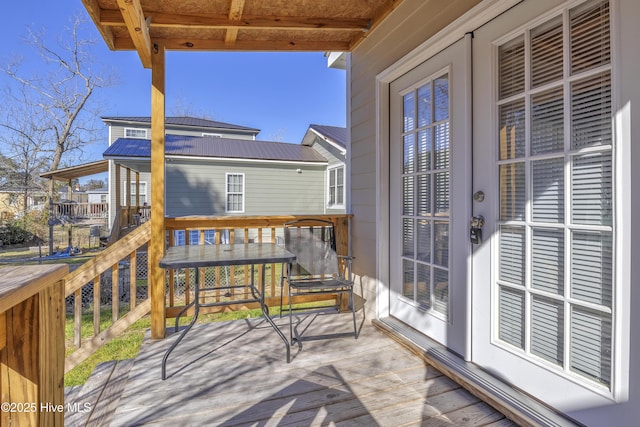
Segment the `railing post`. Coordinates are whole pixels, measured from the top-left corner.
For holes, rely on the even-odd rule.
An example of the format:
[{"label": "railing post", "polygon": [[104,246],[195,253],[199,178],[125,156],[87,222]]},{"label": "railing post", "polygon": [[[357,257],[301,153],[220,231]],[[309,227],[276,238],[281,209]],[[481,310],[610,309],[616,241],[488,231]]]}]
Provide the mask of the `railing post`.
[{"label": "railing post", "polygon": [[165,225],[164,221],[165,215],[164,208],[165,200],[164,196],[165,188],[165,122],[165,48],[162,44],[154,46],[155,50],[152,54],[151,123],[151,237],[149,248],[150,276],[149,293],[151,301],[151,339],[158,339],[165,338],[165,322],[166,306],[165,297],[165,277],[164,270],[160,268],[159,263],[165,251]]}]

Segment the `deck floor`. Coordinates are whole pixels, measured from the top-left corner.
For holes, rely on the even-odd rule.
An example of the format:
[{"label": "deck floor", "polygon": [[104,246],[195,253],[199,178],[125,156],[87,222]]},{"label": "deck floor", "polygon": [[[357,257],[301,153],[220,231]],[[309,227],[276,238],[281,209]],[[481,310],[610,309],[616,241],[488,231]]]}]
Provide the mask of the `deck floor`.
[{"label": "deck floor", "polygon": [[[196,325],[170,356],[167,368],[168,380],[161,381],[161,358],[176,336],[160,341],[145,341],[132,367],[117,409],[110,418],[110,426],[152,425],[283,426],[331,425],[368,426],[511,426],[515,424],[449,379],[368,323],[364,324],[357,340],[350,336],[305,340],[300,348],[292,346],[292,363],[286,364],[284,343],[262,318],[242,321]],[[300,315],[298,329],[307,337],[350,330],[350,315]],[[288,332],[288,319],[277,318],[281,330]]]}]

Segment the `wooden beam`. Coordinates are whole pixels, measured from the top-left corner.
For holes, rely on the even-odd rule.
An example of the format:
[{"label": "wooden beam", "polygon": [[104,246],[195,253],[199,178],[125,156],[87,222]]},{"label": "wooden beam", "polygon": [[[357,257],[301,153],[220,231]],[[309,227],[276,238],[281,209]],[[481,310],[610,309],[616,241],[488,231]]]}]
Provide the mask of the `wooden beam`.
[{"label": "wooden beam", "polygon": [[125,24],[135,47],[140,57],[142,64],[145,68],[151,68],[151,41],[149,33],[149,29],[139,0],[117,0]]},{"label": "wooden beam", "polygon": [[[97,0],[82,0],[82,1],[90,16],[99,31],[103,37],[109,49],[114,50],[115,48],[114,38],[112,30],[102,24],[102,17],[103,11],[100,7]],[[121,14],[117,11],[120,16],[122,18]],[[124,24],[124,20],[122,23]]]},{"label": "wooden beam", "polygon": [[[350,30],[364,32],[369,31],[370,20],[366,18],[336,18],[314,17],[278,16],[256,16],[242,15],[238,20],[233,20],[230,16],[215,14],[200,14],[196,15],[182,14],[174,14],[145,10],[146,16],[151,18],[150,28],[188,28],[219,29],[238,28],[236,29],[289,30],[334,30],[339,31]],[[119,10],[105,10],[101,11],[99,26],[108,27],[126,25]]]},{"label": "wooden beam", "polygon": [[[245,0],[231,0],[229,11],[229,22],[237,22],[241,19],[244,8]],[[238,33],[238,27],[231,27],[226,29],[225,36],[225,44],[229,45],[233,45],[236,41]]]},{"label": "wooden beam", "polygon": [[165,189],[165,48],[162,44],[156,45],[152,56],[151,122],[151,238],[149,246],[151,317],[151,339],[164,339],[165,331],[165,271],[159,267],[159,263],[165,252],[165,226],[164,222],[165,214],[165,199],[164,195]]},{"label": "wooden beam", "polygon": [[[156,39],[157,44],[163,44],[166,50],[177,51],[183,50],[192,51],[307,51],[311,52],[338,51],[350,51],[350,42],[342,40],[336,41],[311,41],[289,40],[245,40],[237,41],[231,46],[227,45],[224,40],[173,38],[171,39]],[[136,50],[129,39],[116,38],[116,50]]]}]

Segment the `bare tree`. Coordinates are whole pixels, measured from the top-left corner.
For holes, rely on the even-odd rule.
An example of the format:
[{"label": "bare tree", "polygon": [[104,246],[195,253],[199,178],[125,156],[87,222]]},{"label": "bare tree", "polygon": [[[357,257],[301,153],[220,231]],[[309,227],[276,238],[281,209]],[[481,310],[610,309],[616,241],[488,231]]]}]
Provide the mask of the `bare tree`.
[{"label": "bare tree", "polygon": [[[112,84],[111,73],[101,69],[92,55],[92,48],[96,43],[95,39],[87,36],[84,19],[78,15],[71,17],[69,24],[56,44],[45,38],[45,31],[36,32],[29,29],[25,41],[30,51],[34,51],[39,62],[35,73],[27,74],[21,57],[5,65],[0,65],[0,70],[9,77],[4,93],[3,105],[0,111],[0,152],[7,161],[7,183],[12,182],[22,193],[25,222],[27,217],[29,196],[40,187],[39,173],[49,170],[56,170],[63,164],[79,160],[83,155],[83,149],[98,138],[99,115],[97,108],[96,92]],[[49,226],[49,249],[53,252],[53,222]],[[51,179],[49,190],[50,197],[54,195],[54,185]],[[53,212],[53,204],[50,198],[50,212]]]},{"label": "bare tree", "polygon": [[[26,41],[27,45],[38,53],[44,72],[26,76],[21,71],[21,60],[15,60],[2,68],[12,83],[5,91],[6,98],[5,113],[0,119],[0,125],[5,131],[4,142],[11,140],[17,145],[31,145],[31,149],[49,159],[48,170],[57,170],[66,156],[80,157],[86,144],[96,140],[99,121],[94,100],[96,91],[111,84],[112,80],[107,73],[96,71],[97,63],[91,54],[91,47],[96,43],[94,39],[84,38],[82,29],[86,21],[78,16],[74,16],[57,44],[53,46],[45,40],[44,32],[35,32],[29,29]],[[29,134],[34,138],[25,138],[25,129],[29,129]]]}]

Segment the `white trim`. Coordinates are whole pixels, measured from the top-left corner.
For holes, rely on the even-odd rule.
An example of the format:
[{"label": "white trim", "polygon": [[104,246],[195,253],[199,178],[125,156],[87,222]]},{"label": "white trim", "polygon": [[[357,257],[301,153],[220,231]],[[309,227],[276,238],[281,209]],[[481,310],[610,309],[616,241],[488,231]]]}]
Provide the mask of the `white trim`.
[{"label": "white trim", "polygon": [[[245,191],[246,185],[245,178],[245,174],[241,172],[226,172],[225,175],[225,213],[245,213]],[[229,176],[242,176],[242,188],[241,192],[242,198],[242,210],[229,210],[228,197],[229,194],[238,194],[235,192],[229,193],[228,189],[229,185]]]},{"label": "white trim", "polygon": [[[122,181],[123,188],[123,192],[122,196],[125,202],[122,206],[135,206],[132,204],[131,197],[135,195],[130,191],[131,185],[135,185],[137,181],[133,181],[128,182],[126,179]],[[148,190],[149,184],[147,181],[139,181],[140,187],[140,191],[144,187],[144,191],[139,192],[140,196],[144,195],[144,200],[141,200],[141,203],[150,203],[149,194]]]},{"label": "white trim", "polygon": [[202,132],[201,135],[203,137],[209,137],[218,138],[222,138],[223,136],[222,134],[218,133]]},{"label": "white trim", "polygon": [[[347,172],[345,163],[338,163],[327,168],[326,179],[326,198],[325,203],[327,209],[344,209],[346,201],[346,174]],[[343,177],[342,192],[342,203],[338,203],[330,204],[329,200],[331,187],[330,182],[330,175],[332,171],[336,171],[340,168],[342,168]],[[335,186],[337,190],[337,186],[338,188],[337,179],[337,172],[336,177]],[[336,199],[337,201],[337,192],[336,190]]]},{"label": "white trim", "polygon": [[[148,139],[149,131],[148,129],[144,128],[128,127],[124,127],[123,132],[124,138],[137,139]],[[144,131],[145,134],[144,137],[140,136],[128,136],[127,133],[128,130],[136,131],[136,132],[140,131]]]},{"label": "white trim", "polygon": [[377,299],[376,316],[381,317],[389,316],[389,244],[390,240],[389,223],[389,167],[388,163],[389,149],[389,84],[436,54],[474,30],[522,1],[523,0],[485,0],[451,23],[376,76],[376,181],[377,185],[376,206],[377,252],[376,257]]},{"label": "white trim", "polygon": [[[275,160],[255,159],[237,158],[215,157],[187,156],[175,156],[165,156],[166,160],[192,160],[215,161],[229,162],[246,163],[269,163],[295,165],[320,166],[328,166],[328,161],[295,161]],[[104,159],[122,162],[130,161],[133,162],[150,162],[150,157],[132,157],[110,156],[105,156]]]},{"label": "white trim", "polygon": [[332,139],[312,128],[309,129],[318,136],[318,137],[327,142],[332,146],[340,151],[341,154],[345,155],[347,151],[345,147],[340,144],[336,142]]},{"label": "white trim", "polygon": [[[630,379],[628,374],[630,370],[631,344],[630,339],[632,326],[631,313],[631,286],[632,282],[631,267],[633,263],[631,256],[633,249],[633,240],[632,234],[621,230],[632,230],[632,214],[633,210],[631,194],[634,190],[631,173],[633,168],[631,151],[633,145],[631,124],[632,114],[629,102],[622,104],[623,96],[622,89],[625,83],[622,78],[621,73],[627,60],[638,62],[636,55],[623,55],[623,43],[621,32],[623,18],[620,14],[620,0],[610,0],[611,73],[612,83],[612,101],[613,121],[612,125],[613,147],[612,158],[614,170],[613,183],[614,208],[615,212],[613,237],[614,241],[614,296],[613,300],[614,318],[612,325],[614,335],[612,361],[614,367],[612,377],[612,392],[617,402],[624,402],[629,400]],[[628,38],[627,44],[635,46],[636,40]]]}]

